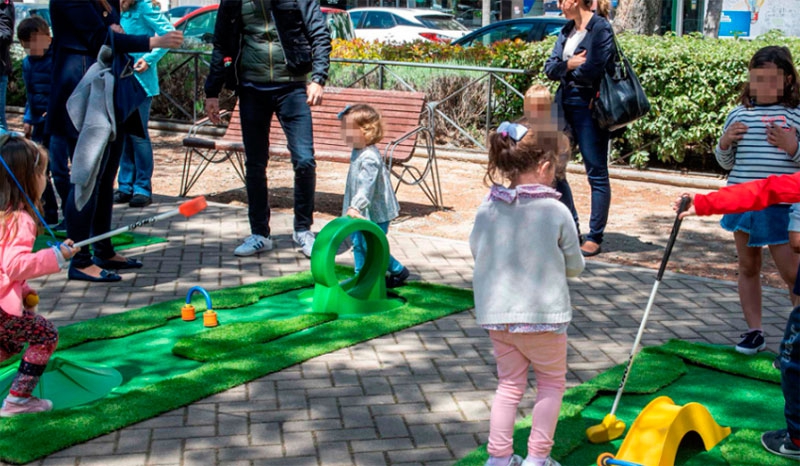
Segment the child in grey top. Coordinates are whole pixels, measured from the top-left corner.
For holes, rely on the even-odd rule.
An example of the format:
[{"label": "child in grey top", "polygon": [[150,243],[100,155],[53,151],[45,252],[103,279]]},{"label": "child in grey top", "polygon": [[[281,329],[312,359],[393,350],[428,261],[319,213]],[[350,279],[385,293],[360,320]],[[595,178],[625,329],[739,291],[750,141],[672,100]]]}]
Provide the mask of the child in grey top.
[{"label": "child in grey top", "polygon": [[[380,114],[369,105],[359,104],[347,107],[339,114],[343,139],[353,148],[343,202],[343,215],[370,220],[375,223],[386,233],[391,220],[399,215],[399,206],[391,182],[389,170],[375,145],[383,138],[383,125]],[[386,284],[387,288],[395,288],[403,285],[410,274],[407,268],[390,255]],[[356,233],[351,236],[356,274],[360,271],[364,264],[366,256],[366,243],[361,233]]]}]

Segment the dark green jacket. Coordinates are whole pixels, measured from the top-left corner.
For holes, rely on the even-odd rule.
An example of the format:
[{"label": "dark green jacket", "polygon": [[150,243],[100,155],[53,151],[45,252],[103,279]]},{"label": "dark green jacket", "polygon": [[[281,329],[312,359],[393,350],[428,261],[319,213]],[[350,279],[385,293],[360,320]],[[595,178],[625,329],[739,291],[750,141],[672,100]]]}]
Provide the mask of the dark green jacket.
[{"label": "dark green jacket", "polygon": [[241,82],[272,83],[303,81],[310,71],[313,80],[322,84],[327,80],[331,47],[330,36],[317,0],[222,0],[218,11],[210,70],[205,85],[206,97],[217,97],[223,85],[235,90]]}]

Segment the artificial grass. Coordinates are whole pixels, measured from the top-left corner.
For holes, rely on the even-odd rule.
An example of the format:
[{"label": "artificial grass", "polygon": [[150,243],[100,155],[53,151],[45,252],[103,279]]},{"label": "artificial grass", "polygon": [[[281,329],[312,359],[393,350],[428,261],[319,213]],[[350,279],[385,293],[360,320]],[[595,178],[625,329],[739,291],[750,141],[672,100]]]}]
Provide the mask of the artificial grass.
[{"label": "artificial grass", "polygon": [[[154,244],[163,243],[168,241],[167,239],[160,237],[147,235],[136,232],[125,232],[111,238],[112,244],[116,250],[124,250]],[[37,236],[33,246],[33,252],[49,247],[47,244],[53,242],[52,237],[47,234]],[[67,238],[66,232],[62,231],[55,231],[56,239],[62,240]]]},{"label": "artificial grass", "polygon": [[[789,466],[797,463],[768,453],[761,447],[760,436],[764,431],[785,428],[782,394],[779,383],[780,373],[770,366],[774,355],[763,354],[756,357],[740,355],[731,348],[673,340],[661,346],[645,348],[637,357],[616,415],[630,427],[641,410],[657,396],[670,396],[679,406],[694,401],[705,405],[720,425],[732,427],[733,433],[708,453],[688,435],[681,446],[675,466]],[[566,466],[593,466],[599,454],[606,452],[616,453],[625,437],[606,444],[594,445],[586,440],[585,429],[600,422],[610,411],[623,366],[619,365],[566,392],[557,428],[552,456]],[[527,453],[527,440],[530,433],[530,417],[515,425],[514,451],[524,457]],[[485,444],[455,463],[459,466],[482,466],[488,457]]]},{"label": "artificial grass", "polygon": [[[0,423],[0,459],[14,463],[25,463],[47,455],[53,452],[174,409],[317,356],[428,321],[471,308],[473,304],[472,291],[422,283],[412,283],[396,291],[405,303],[397,309],[360,318],[328,320],[328,315],[316,316],[296,299],[302,288],[313,285],[311,273],[303,273],[246,286],[211,292],[212,302],[222,326],[209,331],[202,328],[202,319],[189,323],[180,321],[181,300],[167,302],[62,328],[58,356],[78,361],[101,361],[116,368],[123,374],[124,382],[107,397],[84,406],[7,419]],[[239,348],[231,344],[230,332],[224,330],[226,325],[241,327],[244,321],[258,326],[259,316],[268,316],[281,326],[296,326],[303,320],[309,327],[264,343],[264,334],[259,330],[240,340]],[[180,358],[171,353],[176,343],[193,338],[198,345],[194,351],[206,350],[208,341],[219,341],[226,346],[225,352],[206,362]],[[194,302],[199,311],[205,306],[199,297]],[[264,303],[273,299],[274,309]],[[198,337],[207,331],[212,338]]]},{"label": "artificial grass", "polygon": [[309,314],[275,322],[264,320],[256,322],[247,322],[228,324],[193,336],[181,338],[172,349],[173,354],[188,359],[204,362],[216,359],[221,359],[238,350],[244,345],[265,343],[338,318],[335,314]]}]

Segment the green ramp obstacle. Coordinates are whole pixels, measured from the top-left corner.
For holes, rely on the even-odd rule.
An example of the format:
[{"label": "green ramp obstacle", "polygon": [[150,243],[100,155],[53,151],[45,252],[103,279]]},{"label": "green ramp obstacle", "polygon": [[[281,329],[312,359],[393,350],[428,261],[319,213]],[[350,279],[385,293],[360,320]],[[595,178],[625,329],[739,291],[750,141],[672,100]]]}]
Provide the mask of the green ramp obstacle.
[{"label": "green ramp obstacle", "polygon": [[[317,238],[312,256],[312,271],[278,278],[254,284],[209,292],[219,323],[219,327],[205,328],[202,319],[187,322],[181,319],[181,310],[186,300],[179,299],[59,328],[60,343],[52,361],[66,361],[79,368],[111,368],[120,374],[121,382],[104,397],[75,406],[60,403],[53,412],[32,414],[5,419],[0,422],[0,460],[13,463],[30,462],[59,450],[175,409],[317,356],[458,312],[473,308],[472,291],[413,281],[387,297],[380,269],[389,256],[385,238],[368,222],[352,219],[338,219],[326,226]],[[352,269],[336,266],[331,251],[352,231],[363,231],[368,242],[368,260],[379,262],[361,277],[352,277]],[[204,296],[194,295],[190,303],[202,312],[208,307]],[[315,291],[325,296],[322,308],[308,296]],[[315,282],[322,273],[323,283]],[[346,278],[337,282],[334,277]]]},{"label": "green ramp obstacle", "polygon": [[[734,348],[672,340],[664,345],[646,348],[637,355],[617,415],[629,427],[649,402],[660,396],[668,396],[680,405],[696,401],[705,406],[719,425],[731,427],[734,432],[709,451],[705,451],[698,435],[688,434],[680,445],[674,466],[792,466],[796,462],[767,453],[760,444],[760,435],[765,431],[786,428],[783,413],[784,403],[780,385],[780,373],[771,366],[775,354],[765,353],[755,356],[745,356],[735,352]],[[564,466],[594,466],[600,454],[607,452],[616,453],[625,437],[605,444],[592,445],[586,438],[585,429],[600,422],[610,409],[625,365],[619,365],[580,385],[567,390],[559,419],[552,456]],[[527,453],[527,441],[530,431],[530,417],[515,425],[514,451],[524,457]],[[482,466],[488,457],[485,444],[457,462],[456,466]]]}]

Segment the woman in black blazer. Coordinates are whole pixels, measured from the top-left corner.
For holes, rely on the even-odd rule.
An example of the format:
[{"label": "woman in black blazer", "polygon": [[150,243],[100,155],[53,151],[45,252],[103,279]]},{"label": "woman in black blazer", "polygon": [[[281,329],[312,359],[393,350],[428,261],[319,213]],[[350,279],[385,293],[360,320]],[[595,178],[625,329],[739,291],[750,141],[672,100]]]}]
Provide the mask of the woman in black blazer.
[{"label": "woman in black blazer", "polygon": [[[182,33],[174,33],[152,38],[144,35],[126,35],[119,25],[120,13],[119,0],[50,0],[53,37],[53,74],[50,100],[46,117],[46,133],[50,135],[51,169],[60,198],[67,200],[64,210],[68,236],[76,242],[110,231],[112,214],[113,186],[121,154],[120,142],[125,139],[119,133],[121,122],[117,122],[118,130],[116,140],[107,147],[92,197],[83,209],[79,210],[75,207],[70,179],[69,167],[78,137],[78,131],[67,114],[66,103],[76,86],[90,66],[95,62],[101,46],[107,42],[110,27],[113,32],[117,52],[144,52],[156,47],[179,47],[182,43]],[[120,280],[120,275],[104,269],[140,268],[142,263],[116,254],[109,239],[93,244],[95,258],[86,247],[72,258],[68,275],[70,279],[107,282]]]},{"label": "woman in black blazer", "polygon": [[[611,200],[611,192],[608,171],[608,153],[609,133],[592,118],[591,103],[597,92],[601,80],[616,50],[611,24],[605,18],[608,13],[608,2],[600,0],[597,13],[591,12],[592,0],[559,0],[559,6],[569,21],[561,30],[551,55],[545,64],[545,74],[552,80],[561,81],[556,96],[556,100],[572,135],[573,143],[577,144],[581,152],[591,190],[591,204],[590,229],[581,248],[584,256],[592,256],[600,253]],[[578,218],[573,206],[573,215]]]}]

